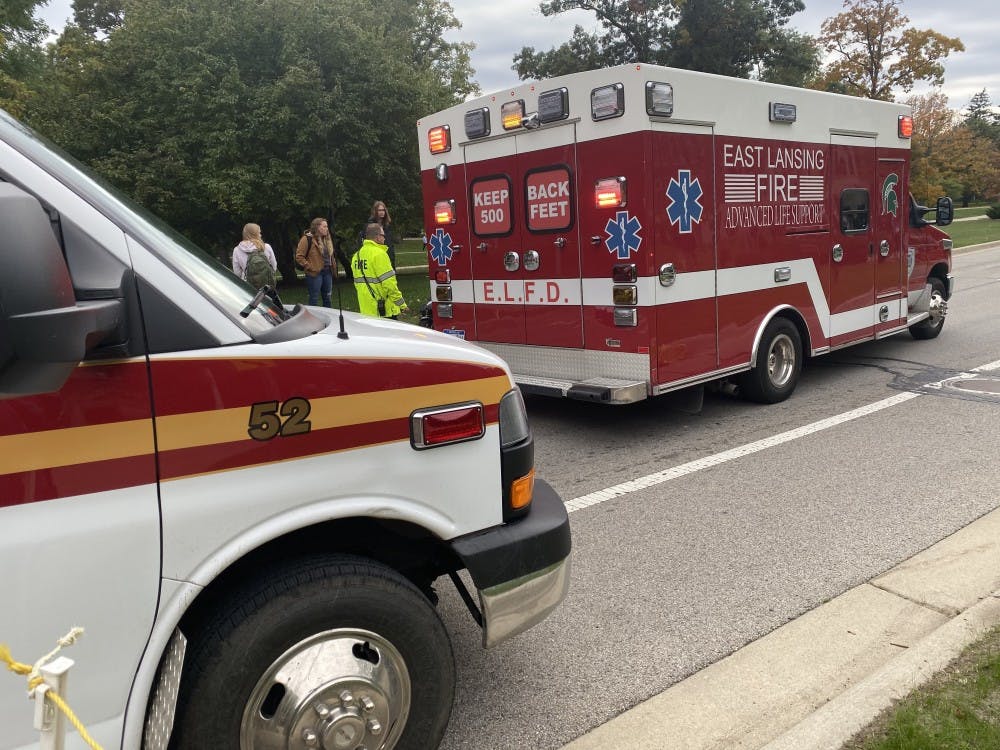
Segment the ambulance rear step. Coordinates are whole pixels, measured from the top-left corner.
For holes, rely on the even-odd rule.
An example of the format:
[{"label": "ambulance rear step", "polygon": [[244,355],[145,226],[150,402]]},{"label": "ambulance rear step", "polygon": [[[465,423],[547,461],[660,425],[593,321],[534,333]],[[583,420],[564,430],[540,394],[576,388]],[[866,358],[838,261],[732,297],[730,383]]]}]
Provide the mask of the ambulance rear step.
[{"label": "ambulance rear step", "polygon": [[529,394],[559,397],[613,404],[625,404],[644,400],[647,396],[647,384],[643,382],[605,378],[594,378],[582,381],[573,381],[541,377],[514,373],[513,377],[523,393]]}]

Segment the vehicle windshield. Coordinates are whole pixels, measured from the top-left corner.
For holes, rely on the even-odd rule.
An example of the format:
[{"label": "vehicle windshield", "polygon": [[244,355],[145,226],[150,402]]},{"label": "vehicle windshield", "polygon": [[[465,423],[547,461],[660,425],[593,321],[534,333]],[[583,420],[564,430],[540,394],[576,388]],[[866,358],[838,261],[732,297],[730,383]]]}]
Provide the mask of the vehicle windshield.
[{"label": "vehicle windshield", "polygon": [[0,110],[0,126],[4,140],[88,201],[185,278],[251,335],[268,331],[290,316],[266,294],[258,306],[243,317],[240,313],[246,309],[258,290],[252,288],[213,256],[202,249],[150,212],[137,204],[37,133]]}]

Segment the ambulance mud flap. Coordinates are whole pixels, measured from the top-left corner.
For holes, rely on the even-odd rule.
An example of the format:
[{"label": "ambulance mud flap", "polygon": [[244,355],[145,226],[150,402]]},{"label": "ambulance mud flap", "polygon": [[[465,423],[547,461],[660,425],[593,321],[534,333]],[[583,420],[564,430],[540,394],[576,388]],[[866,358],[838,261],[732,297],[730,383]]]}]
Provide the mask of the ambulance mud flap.
[{"label": "ambulance mud flap", "polygon": [[540,622],[563,600],[568,589],[571,542],[568,514],[559,495],[544,481],[536,480],[530,512],[525,516],[509,523],[452,540],[450,545],[468,570],[479,595],[482,615],[483,645],[488,648],[496,645]]}]

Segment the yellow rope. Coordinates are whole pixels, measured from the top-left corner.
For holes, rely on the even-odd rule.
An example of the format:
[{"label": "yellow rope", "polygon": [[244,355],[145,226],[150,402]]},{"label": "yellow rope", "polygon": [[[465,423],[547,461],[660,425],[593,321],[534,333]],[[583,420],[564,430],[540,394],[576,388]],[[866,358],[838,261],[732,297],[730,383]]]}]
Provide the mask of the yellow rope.
[{"label": "yellow rope", "polygon": [[[67,635],[57,641],[57,647],[41,658],[33,665],[22,663],[14,660],[9,649],[6,644],[0,644],[0,661],[6,663],[8,670],[20,675],[27,676],[29,694],[34,693],[35,689],[45,681],[40,674],[40,669],[49,661],[56,656],[63,647],[72,645],[83,633],[83,628],[73,628]],[[80,735],[86,744],[93,750],[102,750],[101,746],[93,740],[74,713],[58,693],[50,687],[45,693],[45,697],[51,700],[54,705],[63,713]]]}]

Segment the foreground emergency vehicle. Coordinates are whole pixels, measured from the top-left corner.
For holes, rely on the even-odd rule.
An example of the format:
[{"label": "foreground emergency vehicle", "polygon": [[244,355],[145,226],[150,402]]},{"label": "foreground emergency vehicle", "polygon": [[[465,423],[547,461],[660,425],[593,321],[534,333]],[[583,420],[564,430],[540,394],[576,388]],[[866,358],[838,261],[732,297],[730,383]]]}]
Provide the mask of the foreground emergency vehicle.
[{"label": "foreground emergency vehicle", "polygon": [[[487,351],[424,328],[317,308],[280,307],[48,148],[36,135],[0,112],[0,229],[4,239],[0,285],[0,638],[18,661],[33,662],[73,625],[87,630],[70,654],[69,703],[103,748],[167,748],[191,749],[332,748],[425,748],[436,747],[449,718],[455,680],[451,645],[436,609],[433,582],[450,574],[492,646],[539,622],[566,594],[570,540],[566,509],[552,488],[534,479],[532,438],[521,398],[504,363]],[[0,748],[38,747],[24,681],[0,673]],[[478,606],[456,572],[465,569],[478,593]],[[84,747],[74,732],[66,747]]]},{"label": "foreground emergency vehicle", "polygon": [[[911,114],[907,106],[647,65],[627,65],[521,85],[423,118],[418,125],[434,327],[490,348],[509,364],[522,390],[620,404],[703,383],[732,377],[748,397],[769,403],[788,398],[795,386],[804,358],[909,329],[916,338],[933,338],[940,332],[952,290],[951,243],[909,195]],[[937,224],[951,223],[952,203],[945,197],[935,207]]]}]

